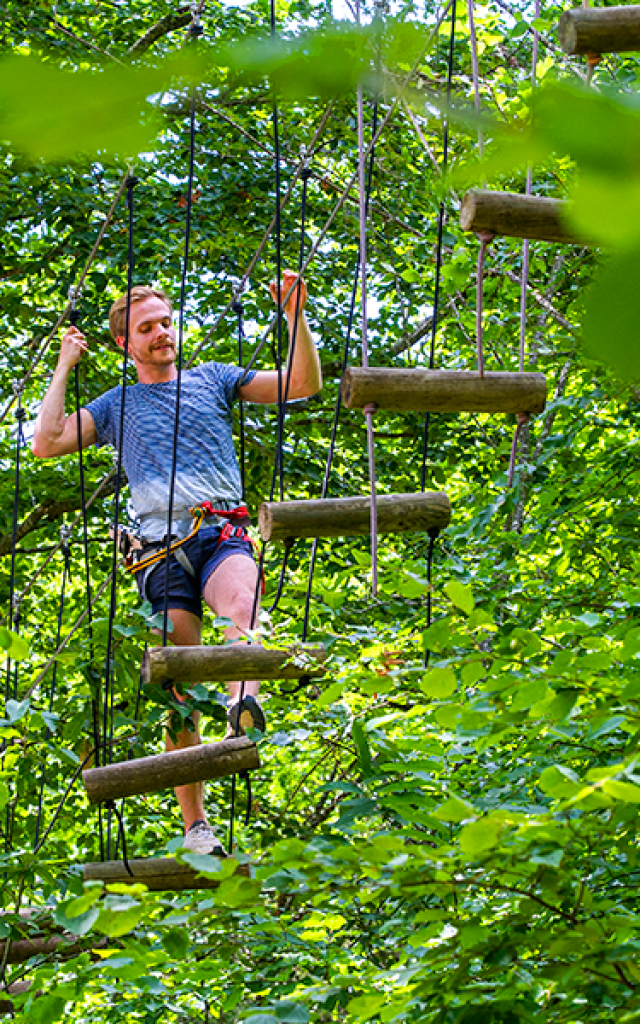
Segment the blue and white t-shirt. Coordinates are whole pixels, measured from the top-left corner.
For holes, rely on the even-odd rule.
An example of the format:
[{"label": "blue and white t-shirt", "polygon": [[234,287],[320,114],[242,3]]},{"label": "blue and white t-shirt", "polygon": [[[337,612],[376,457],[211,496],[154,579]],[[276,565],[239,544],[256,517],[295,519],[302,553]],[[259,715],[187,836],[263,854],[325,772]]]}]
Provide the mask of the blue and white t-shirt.
[{"label": "blue and white t-shirt", "polygon": [[[183,536],[191,526],[189,508],[205,500],[229,502],[236,506],[241,503],[241,483],[232,434],[232,404],[244,372],[240,367],[211,362],[183,372],[181,378],[177,464],[171,533]],[[123,464],[130,486],[132,503],[141,525],[141,534],[148,541],[161,540],[166,534],[172,465],[177,381],[146,384],[139,382],[126,388],[125,398]],[[95,423],[98,446],[110,445],[118,450],[122,386],[117,386],[86,405]],[[244,383],[248,383],[256,375],[254,371],[247,373]]]}]

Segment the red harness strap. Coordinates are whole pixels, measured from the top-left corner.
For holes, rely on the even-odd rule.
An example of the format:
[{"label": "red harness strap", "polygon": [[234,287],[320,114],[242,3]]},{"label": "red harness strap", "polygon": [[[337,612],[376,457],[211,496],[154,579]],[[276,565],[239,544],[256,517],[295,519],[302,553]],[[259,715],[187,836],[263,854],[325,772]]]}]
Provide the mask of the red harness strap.
[{"label": "red harness strap", "polygon": [[[258,546],[248,533],[246,526],[250,524],[250,519],[247,507],[242,505],[230,510],[224,510],[216,509],[210,501],[206,500],[200,503],[198,507],[203,509],[207,516],[217,516],[227,520],[221,531],[216,547],[232,538],[249,541],[258,553]],[[261,592],[263,596],[266,592],[266,582],[263,568],[261,574]]]}]

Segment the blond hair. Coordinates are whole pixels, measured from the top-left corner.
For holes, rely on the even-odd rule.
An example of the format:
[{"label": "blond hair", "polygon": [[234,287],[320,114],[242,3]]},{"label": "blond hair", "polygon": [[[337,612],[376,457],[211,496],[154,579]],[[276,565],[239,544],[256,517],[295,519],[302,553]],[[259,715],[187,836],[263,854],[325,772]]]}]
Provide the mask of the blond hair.
[{"label": "blond hair", "polygon": [[[127,303],[127,292],[116,300],[112,305],[109,312],[109,321],[110,331],[114,339],[125,336],[125,326]],[[130,305],[151,297],[156,297],[163,301],[171,313],[173,308],[170,300],[163,291],[146,285],[135,285],[130,292]]]}]

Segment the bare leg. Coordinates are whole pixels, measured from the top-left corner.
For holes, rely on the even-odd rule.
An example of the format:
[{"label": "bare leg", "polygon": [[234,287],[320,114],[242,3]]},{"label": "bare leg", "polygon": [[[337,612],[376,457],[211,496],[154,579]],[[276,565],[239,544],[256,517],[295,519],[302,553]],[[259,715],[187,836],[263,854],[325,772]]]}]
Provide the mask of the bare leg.
[{"label": "bare leg", "polygon": [[[198,617],[183,609],[170,609],[168,614],[174,628],[170,636],[173,644],[180,646],[188,645],[192,646],[199,645],[201,640],[201,622]],[[198,782],[175,787],[174,791],[181,809],[186,833],[195,820],[206,820],[203,802],[203,782]],[[166,750],[180,749],[201,744],[199,728],[199,712],[193,715],[196,731],[190,731],[186,726],[178,733],[175,743],[167,732],[166,739]]]},{"label": "bare leg", "polygon": [[[245,555],[231,555],[222,562],[208,579],[203,592],[204,600],[217,616],[231,619],[235,625],[225,630],[225,639],[230,640],[242,640],[255,623],[252,618],[258,574],[257,565]],[[259,681],[244,681],[243,695],[257,695],[259,690]],[[236,681],[227,683],[232,703],[239,699],[241,682]],[[256,611],[259,607],[259,599]]]}]

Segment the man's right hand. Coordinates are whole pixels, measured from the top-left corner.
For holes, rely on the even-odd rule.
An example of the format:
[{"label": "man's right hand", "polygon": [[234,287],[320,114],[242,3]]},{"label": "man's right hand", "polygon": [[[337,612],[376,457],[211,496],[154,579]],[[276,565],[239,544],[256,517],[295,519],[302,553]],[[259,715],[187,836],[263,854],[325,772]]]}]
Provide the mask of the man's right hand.
[{"label": "man's right hand", "polygon": [[80,362],[88,349],[86,338],[77,327],[71,326],[67,330],[62,339],[60,349],[58,364],[59,367],[69,370]]}]

